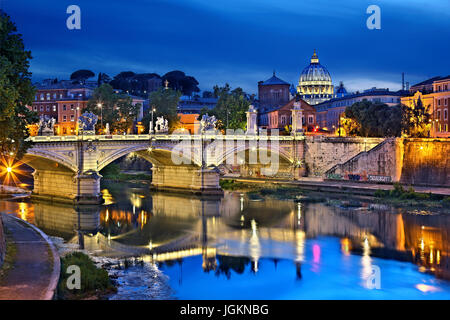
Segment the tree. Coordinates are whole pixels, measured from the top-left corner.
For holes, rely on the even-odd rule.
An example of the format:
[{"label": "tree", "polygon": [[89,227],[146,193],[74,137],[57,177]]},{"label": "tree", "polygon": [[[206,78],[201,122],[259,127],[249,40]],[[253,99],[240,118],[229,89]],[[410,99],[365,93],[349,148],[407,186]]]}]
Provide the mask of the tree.
[{"label": "tree", "polygon": [[169,124],[169,129],[172,131],[177,128],[179,120],[177,109],[182,92],[171,89],[160,88],[159,90],[152,92],[149,96],[150,104],[150,108],[149,113],[146,114],[143,120],[142,119],[147,131],[149,128],[149,123],[151,119],[151,109],[154,108],[155,110],[154,115],[154,121],[156,121],[156,117],[164,116],[164,118],[168,120]]},{"label": "tree", "polygon": [[[96,126],[96,131],[100,134],[108,122],[109,124],[111,133],[117,134],[126,133],[132,129],[134,121],[138,113],[141,104],[132,105],[132,101],[131,96],[116,94],[110,84],[103,84],[94,90],[92,97],[88,100],[86,111],[90,111],[99,116],[99,120]],[[101,126],[101,117],[103,117],[103,129]]]},{"label": "tree", "polygon": [[95,75],[96,74],[89,70],[82,69],[76,71],[71,74],[70,79],[76,81],[74,82],[84,83],[86,80],[95,76]]},{"label": "tree", "polygon": [[0,151],[4,159],[8,159],[8,164],[11,165],[14,161],[22,158],[31,143],[24,140],[29,136],[29,132],[26,126],[37,122],[38,118],[36,113],[30,111],[26,106],[32,104],[35,91],[31,83],[31,74],[29,71],[29,61],[31,58],[31,52],[24,50],[22,35],[17,33],[17,29],[15,25],[7,14],[0,10],[0,137],[1,147]]},{"label": "tree", "polygon": [[191,96],[193,92],[200,92],[200,89],[198,87],[198,82],[195,78],[191,76],[187,76],[184,72],[176,70],[167,73],[162,77],[163,83],[167,80],[169,87],[177,91],[181,91],[183,95]]},{"label": "tree", "polygon": [[98,75],[97,81],[97,85],[98,87],[102,85],[104,83],[110,83],[111,81],[111,79],[107,74],[103,73],[100,72]]},{"label": "tree", "polygon": [[253,95],[249,96],[239,87],[232,90],[228,84],[222,87],[216,85],[214,88],[214,96],[218,98],[218,102],[213,110],[203,109],[202,108],[199,120],[203,114],[207,113],[210,115],[214,115],[220,122],[217,127],[222,130],[227,128],[236,130],[237,129],[245,129],[246,125],[246,113],[254,99]]},{"label": "tree", "polygon": [[401,106],[402,110],[402,127],[403,133],[410,137],[428,137],[430,133],[431,125],[431,116],[429,112],[430,105],[426,106],[423,105],[422,101],[419,96],[419,98],[416,103],[415,101],[412,107],[404,105]]},{"label": "tree", "polygon": [[398,106],[389,106],[385,104],[370,102],[372,101],[363,100],[363,101],[354,103],[352,106],[346,108],[341,124],[344,130],[347,135],[355,135],[369,137],[375,137],[400,136],[402,125],[402,109]]}]

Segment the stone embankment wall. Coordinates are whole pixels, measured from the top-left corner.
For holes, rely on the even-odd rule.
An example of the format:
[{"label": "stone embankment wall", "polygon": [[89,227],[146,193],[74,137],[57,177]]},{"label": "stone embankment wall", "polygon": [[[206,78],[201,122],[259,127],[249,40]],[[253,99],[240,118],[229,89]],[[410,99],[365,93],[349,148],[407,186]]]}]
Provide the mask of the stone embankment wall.
[{"label": "stone embankment wall", "polygon": [[362,152],[370,150],[385,140],[381,138],[342,137],[310,136],[305,138],[304,153],[304,159],[306,166],[308,176],[314,176],[323,177],[325,173],[337,164],[345,163],[345,162]]},{"label": "stone embankment wall", "polygon": [[0,267],[2,266],[6,252],[6,243],[2,219],[0,215]]},{"label": "stone embankment wall", "polygon": [[442,139],[406,139],[402,140],[404,153],[402,167],[402,172],[400,182],[407,184],[423,185],[450,186],[450,139],[440,138]]},{"label": "stone embankment wall", "polygon": [[382,143],[366,152],[362,152],[347,161],[338,164],[334,166],[325,173],[325,178],[336,180],[345,180],[379,182],[400,182],[404,184],[442,186],[450,186],[450,139],[431,139],[427,138],[419,139],[395,138],[397,139],[387,139]]}]

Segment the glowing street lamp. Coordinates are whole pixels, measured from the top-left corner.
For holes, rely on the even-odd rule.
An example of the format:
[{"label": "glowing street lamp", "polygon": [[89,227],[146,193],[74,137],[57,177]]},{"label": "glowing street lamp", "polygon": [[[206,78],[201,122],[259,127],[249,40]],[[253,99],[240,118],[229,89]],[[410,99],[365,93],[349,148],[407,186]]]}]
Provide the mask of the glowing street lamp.
[{"label": "glowing street lamp", "polygon": [[103,107],[102,109],[102,104],[100,103],[98,103],[97,106],[98,107],[101,109],[101,126],[103,132],[103,118],[102,111]]}]

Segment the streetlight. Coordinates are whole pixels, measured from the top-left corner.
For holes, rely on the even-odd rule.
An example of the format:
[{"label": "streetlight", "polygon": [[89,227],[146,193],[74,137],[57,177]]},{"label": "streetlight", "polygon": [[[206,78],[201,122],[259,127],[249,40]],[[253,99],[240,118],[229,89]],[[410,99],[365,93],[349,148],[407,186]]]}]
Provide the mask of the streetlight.
[{"label": "streetlight", "polygon": [[154,107],[152,107],[151,114],[151,126],[150,130],[151,128],[151,133],[153,133],[153,126],[154,124],[153,119],[154,119],[153,117],[154,113],[156,110],[156,108]]},{"label": "streetlight", "polygon": [[102,108],[102,104],[100,103],[98,103],[97,106],[98,107],[101,109],[101,130],[103,133],[103,123]]}]

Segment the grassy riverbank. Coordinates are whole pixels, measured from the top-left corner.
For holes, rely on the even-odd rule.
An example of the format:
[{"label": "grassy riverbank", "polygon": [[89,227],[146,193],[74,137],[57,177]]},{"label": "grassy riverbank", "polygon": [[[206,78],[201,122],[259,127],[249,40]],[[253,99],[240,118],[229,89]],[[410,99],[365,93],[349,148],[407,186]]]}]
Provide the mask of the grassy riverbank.
[{"label": "grassy riverbank", "polygon": [[[254,198],[266,196],[282,200],[297,200],[314,202],[327,201],[328,198],[339,197],[340,193],[322,192],[304,190],[301,186],[295,185],[267,183],[252,183],[242,182],[231,179],[224,179],[219,182],[221,186],[224,190],[244,192],[248,194],[250,198]],[[394,184],[394,190],[383,190],[379,189],[374,192],[374,196],[364,196],[363,198],[371,201],[377,203],[389,204],[398,207],[406,207],[415,209],[420,208],[426,208],[430,209],[434,208],[441,209],[446,209],[443,211],[450,211],[450,197],[429,193],[427,194],[415,192],[412,187],[406,188],[399,184]],[[361,196],[350,194],[345,198],[361,198]]]},{"label": "grassy riverbank", "polygon": [[103,177],[103,179],[114,181],[150,181],[152,176],[150,175],[152,174],[140,173],[133,174],[127,173],[122,173],[120,169],[119,165],[113,163],[109,165],[100,171],[100,173]]},{"label": "grassy riverbank", "polygon": [[2,283],[3,279],[14,266],[15,259],[17,252],[17,248],[11,238],[11,233],[7,230],[9,229],[4,228],[6,239],[6,252],[3,264],[0,269],[0,286]]},{"label": "grassy riverbank", "polygon": [[[109,295],[117,291],[108,275],[107,271],[101,268],[98,268],[90,258],[90,257],[83,253],[79,252],[73,252],[61,258],[61,273],[58,288],[58,298],[65,300],[104,299]],[[80,289],[74,289],[70,290],[68,287],[68,282],[74,285],[73,279],[74,275],[73,271],[69,269],[71,272],[67,273],[67,268],[71,266],[75,266],[79,267],[80,273]]]}]

